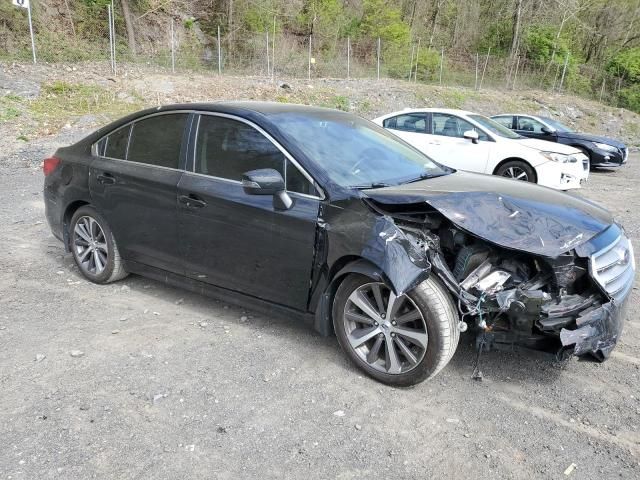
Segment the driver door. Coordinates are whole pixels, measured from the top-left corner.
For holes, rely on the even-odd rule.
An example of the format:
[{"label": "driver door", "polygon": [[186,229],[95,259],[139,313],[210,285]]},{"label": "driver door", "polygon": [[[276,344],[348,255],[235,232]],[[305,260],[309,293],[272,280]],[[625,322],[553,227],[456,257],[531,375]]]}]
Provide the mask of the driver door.
[{"label": "driver door", "polygon": [[545,125],[536,119],[526,116],[518,116],[516,120],[516,132],[526,137],[549,141],[557,141],[557,136],[552,133],[545,132]]},{"label": "driver door", "polygon": [[[195,143],[194,164],[182,177],[178,185],[178,204],[179,238],[187,276],[197,280],[301,310],[307,307],[320,200],[316,188],[306,175],[286,156],[283,150],[254,126],[243,120],[210,114],[201,114],[197,128],[192,131],[192,144]],[[281,173],[286,183],[287,192],[294,202],[290,209],[283,210],[274,209],[273,196],[247,195],[242,187],[241,178],[244,172],[262,168],[272,168]]]},{"label": "driver door", "polygon": [[[433,138],[430,151],[433,158],[444,165],[457,169],[480,173],[492,173],[486,171],[492,144],[485,132],[458,116],[444,113],[432,112],[430,125],[431,129],[429,137]],[[464,138],[464,132],[471,130],[478,132],[479,139],[477,143],[473,143],[470,139]]]}]

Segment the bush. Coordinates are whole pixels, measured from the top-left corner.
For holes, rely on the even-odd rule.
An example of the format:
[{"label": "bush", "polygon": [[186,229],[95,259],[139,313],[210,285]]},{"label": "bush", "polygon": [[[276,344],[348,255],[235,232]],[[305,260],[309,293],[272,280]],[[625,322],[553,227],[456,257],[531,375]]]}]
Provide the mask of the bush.
[{"label": "bush", "polygon": [[640,113],[640,82],[629,87],[620,90],[619,95],[619,99],[622,107],[624,107],[634,111]]},{"label": "bush", "polygon": [[607,66],[607,70],[610,74],[621,77],[631,82],[640,82],[640,47],[635,47],[620,52],[610,60]]}]

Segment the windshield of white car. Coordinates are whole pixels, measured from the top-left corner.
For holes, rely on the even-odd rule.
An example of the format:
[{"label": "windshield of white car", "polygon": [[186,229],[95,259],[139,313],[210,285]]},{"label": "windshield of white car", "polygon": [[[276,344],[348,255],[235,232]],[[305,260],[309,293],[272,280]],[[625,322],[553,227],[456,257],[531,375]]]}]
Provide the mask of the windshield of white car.
[{"label": "windshield of white car", "polygon": [[554,128],[558,131],[571,133],[575,131],[565,125],[557,121],[547,117],[539,117],[540,119]]},{"label": "windshield of white car", "polygon": [[475,114],[471,114],[467,116],[494,134],[500,136],[504,138],[512,139],[516,139],[523,138],[522,136],[514,132],[508,128],[502,125],[487,117],[481,115]]},{"label": "windshield of white car", "polygon": [[306,154],[310,160],[321,166],[335,183],[343,187],[358,188],[369,188],[406,183],[419,178],[427,178],[444,175],[452,171],[448,168],[440,165],[422,153],[374,123],[351,114],[329,110],[316,112],[284,112],[270,115],[270,119],[276,124],[284,136]]}]

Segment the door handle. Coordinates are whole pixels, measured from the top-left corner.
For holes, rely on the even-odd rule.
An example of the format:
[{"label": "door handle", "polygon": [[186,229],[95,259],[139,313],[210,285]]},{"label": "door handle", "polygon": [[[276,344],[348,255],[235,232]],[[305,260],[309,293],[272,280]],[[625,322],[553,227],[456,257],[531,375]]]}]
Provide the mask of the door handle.
[{"label": "door handle", "polygon": [[187,207],[194,208],[204,208],[207,204],[205,201],[192,194],[189,195],[180,195],[178,198],[179,202]]},{"label": "door handle", "polygon": [[111,174],[107,173],[101,173],[103,174],[98,174],[96,178],[99,183],[105,185],[111,185],[116,183],[116,179]]}]

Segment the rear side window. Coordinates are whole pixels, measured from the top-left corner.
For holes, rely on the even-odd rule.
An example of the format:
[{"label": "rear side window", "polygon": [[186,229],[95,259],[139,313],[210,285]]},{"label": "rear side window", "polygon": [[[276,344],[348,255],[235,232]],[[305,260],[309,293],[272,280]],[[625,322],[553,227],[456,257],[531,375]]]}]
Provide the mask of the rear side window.
[{"label": "rear side window", "polygon": [[166,114],[153,116],[133,123],[127,159],[131,161],[152,165],[178,169],[183,134],[188,114],[184,113]]},{"label": "rear side window", "polygon": [[421,133],[426,133],[426,114],[412,113],[410,114],[403,114],[387,119],[383,123],[384,127],[403,131]]},{"label": "rear side window", "polygon": [[498,123],[510,129],[513,129],[513,117],[511,116],[502,116],[498,117],[492,117],[493,120]]},{"label": "rear side window", "polygon": [[106,157],[118,159],[125,159],[129,137],[129,133],[131,128],[130,125],[117,130],[105,138],[105,142],[103,154]]},{"label": "rear side window", "polygon": [[529,117],[518,117],[518,130],[523,131],[540,134],[544,133],[542,129],[543,129],[544,125],[540,122]]}]

